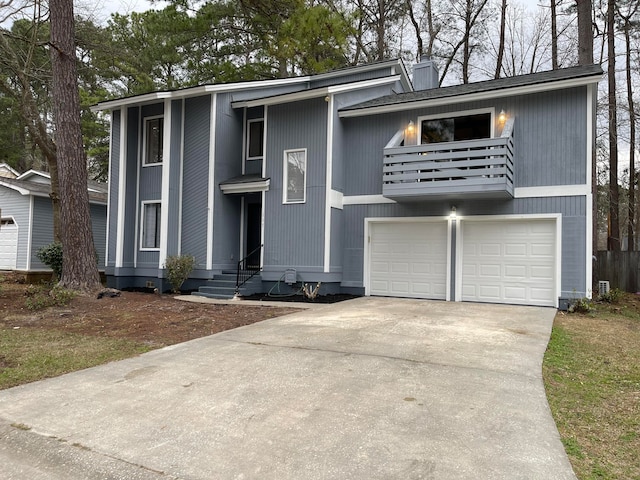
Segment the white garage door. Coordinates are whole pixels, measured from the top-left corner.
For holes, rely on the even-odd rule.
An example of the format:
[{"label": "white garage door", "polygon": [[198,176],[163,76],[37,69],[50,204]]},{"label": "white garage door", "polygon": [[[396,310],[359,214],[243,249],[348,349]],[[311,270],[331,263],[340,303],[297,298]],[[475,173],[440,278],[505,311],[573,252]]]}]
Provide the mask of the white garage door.
[{"label": "white garage door", "polygon": [[379,223],[370,223],[370,272],[369,295],[394,296],[433,299],[446,299],[447,255],[447,222],[399,222]]},{"label": "white garage door", "polygon": [[555,306],[557,301],[556,280],[556,225],[554,220],[507,220],[503,221],[462,221],[462,300],[469,301],[532,305]]},{"label": "white garage door", "polygon": [[2,218],[0,226],[0,270],[12,270],[16,268],[18,235],[18,227],[11,218]]}]

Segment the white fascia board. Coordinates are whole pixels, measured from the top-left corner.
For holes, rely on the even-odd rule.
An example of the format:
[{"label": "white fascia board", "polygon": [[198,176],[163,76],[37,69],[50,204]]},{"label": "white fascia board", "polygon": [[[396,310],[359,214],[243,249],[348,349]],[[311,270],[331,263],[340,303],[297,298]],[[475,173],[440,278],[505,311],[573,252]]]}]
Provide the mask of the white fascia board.
[{"label": "white fascia board", "polygon": [[202,95],[210,93],[230,92],[234,91],[285,85],[291,84],[304,83],[310,81],[310,76],[285,79],[243,82],[226,84],[219,84],[203,85],[172,91],[167,91],[155,92],[136,96],[117,99],[98,103],[90,108],[93,113],[100,111],[109,110],[121,107],[125,105],[143,104],[166,99],[176,99]]},{"label": "white fascia board", "polygon": [[19,193],[24,196],[32,194],[31,193],[31,191],[27,189],[8,183],[4,182],[0,179],[0,185],[13,190]]},{"label": "white fascia board", "polygon": [[394,83],[400,79],[401,75],[396,75],[389,77],[385,77],[339,85],[329,86],[267,97],[251,100],[240,101],[231,103],[232,108],[249,108],[259,106],[275,105],[287,103],[314,98],[376,86]]},{"label": "white fascia board", "polygon": [[340,118],[346,118],[364,116],[411,110],[419,108],[435,107],[460,103],[494,99],[511,96],[530,94],[594,84],[599,82],[603,76],[600,75],[588,77],[523,86],[513,87],[507,87],[500,89],[459,95],[455,95],[430,99],[411,101],[397,104],[385,105],[339,112]]},{"label": "white fascia board", "polygon": [[50,180],[50,174],[43,172],[31,169],[15,178],[17,179],[15,180],[25,180],[33,176],[41,177],[45,179]]}]

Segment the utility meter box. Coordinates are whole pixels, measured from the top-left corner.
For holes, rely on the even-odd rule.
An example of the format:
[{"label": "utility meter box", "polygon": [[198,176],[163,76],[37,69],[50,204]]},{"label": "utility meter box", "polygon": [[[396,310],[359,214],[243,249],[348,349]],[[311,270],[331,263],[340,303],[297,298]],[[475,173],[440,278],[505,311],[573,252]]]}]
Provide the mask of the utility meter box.
[{"label": "utility meter box", "polygon": [[285,272],[284,281],[286,284],[291,285],[295,283],[296,283],[297,279],[296,280],[297,274],[297,273],[295,269],[287,269]]}]

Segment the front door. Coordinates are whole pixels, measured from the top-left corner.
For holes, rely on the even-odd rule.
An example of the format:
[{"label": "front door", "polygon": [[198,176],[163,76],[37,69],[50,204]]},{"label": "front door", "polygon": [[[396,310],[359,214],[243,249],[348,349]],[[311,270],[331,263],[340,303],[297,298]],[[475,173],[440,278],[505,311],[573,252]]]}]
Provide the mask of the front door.
[{"label": "front door", "polygon": [[259,248],[261,244],[261,204],[257,203],[249,203],[247,207],[247,225],[246,248],[246,254],[250,255],[247,259],[247,268],[259,270],[260,266],[260,252]]}]

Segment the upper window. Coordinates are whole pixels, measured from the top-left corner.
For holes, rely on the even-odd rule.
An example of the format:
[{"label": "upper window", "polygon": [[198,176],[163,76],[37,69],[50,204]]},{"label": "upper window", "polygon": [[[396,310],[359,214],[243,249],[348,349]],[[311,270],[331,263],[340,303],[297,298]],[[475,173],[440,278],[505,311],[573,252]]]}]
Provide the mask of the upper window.
[{"label": "upper window", "polygon": [[161,203],[157,202],[149,202],[147,203],[143,203],[141,230],[141,250],[158,250],[160,246]]},{"label": "upper window", "polygon": [[425,118],[421,119],[420,125],[421,129],[420,136],[420,143],[423,144],[469,140],[491,138],[492,126],[492,112],[483,112],[474,114],[434,118],[434,117]]},{"label": "upper window", "polygon": [[263,157],[264,119],[258,119],[256,120],[249,120],[247,127],[247,159],[258,159]]},{"label": "upper window", "polygon": [[306,149],[299,149],[295,150],[286,150],[284,153],[284,194],[284,203],[304,203],[306,199],[306,189],[307,153]]},{"label": "upper window", "polygon": [[144,125],[144,136],[145,140],[143,153],[144,165],[148,165],[161,164],[163,160],[163,117],[152,117],[145,119]]}]

